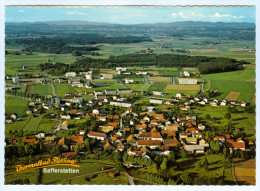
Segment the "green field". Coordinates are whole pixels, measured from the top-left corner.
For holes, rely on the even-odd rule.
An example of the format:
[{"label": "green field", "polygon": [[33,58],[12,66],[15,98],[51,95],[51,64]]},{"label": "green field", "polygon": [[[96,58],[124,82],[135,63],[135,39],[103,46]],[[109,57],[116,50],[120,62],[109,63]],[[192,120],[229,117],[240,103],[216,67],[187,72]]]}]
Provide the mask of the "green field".
[{"label": "green field", "polygon": [[36,94],[41,95],[39,96],[52,95],[52,89],[50,85],[34,85],[33,93]]},{"label": "green field", "polygon": [[150,87],[152,85],[148,84],[128,84],[125,86],[129,88],[133,90],[131,91],[147,91]]},{"label": "green field", "polygon": [[28,108],[28,101],[20,98],[19,97],[9,96],[5,96],[5,113],[10,114],[17,113],[19,115],[24,115],[25,113],[26,108]]},{"label": "green field", "polygon": [[[175,177],[175,179],[176,179],[185,172],[186,173],[192,173],[194,178],[195,177],[202,176],[217,177],[222,180],[223,172],[223,164],[222,166],[223,155],[219,154],[209,154],[205,155],[192,155],[188,158],[185,159],[181,158],[176,160],[177,164],[175,165],[168,164],[171,166],[167,168],[167,172],[171,177]],[[224,184],[227,184],[234,185],[235,183],[233,179],[232,174],[231,167],[228,167],[225,171],[224,180]],[[131,171],[131,175],[135,177],[141,178],[142,173],[153,173],[157,172],[153,170],[148,168],[141,168],[143,169],[139,169],[136,171]],[[206,171],[202,169],[199,169],[195,166],[205,157],[206,157],[209,163],[208,170]],[[179,170],[176,169],[176,165],[180,166],[179,167]]]},{"label": "green field", "polygon": [[67,85],[63,84],[65,85],[54,85],[56,95],[59,97],[63,97],[65,93],[74,93],[75,91],[72,87],[71,85]]},{"label": "green field", "polygon": [[219,73],[204,75],[203,76],[206,80],[210,80],[210,89],[218,89],[218,94],[214,97],[218,99],[223,99],[230,91],[237,92],[241,92],[240,96],[238,97],[237,101],[244,101],[251,102],[253,98],[255,95],[255,84],[254,80],[255,76],[255,69],[251,68],[247,68],[243,71],[235,71],[229,72]]},{"label": "green field", "polygon": [[155,90],[159,91],[163,91],[164,87],[165,89],[166,84],[155,84],[151,86],[150,87],[148,90],[149,93],[151,93]]},{"label": "green field", "polygon": [[40,122],[42,118],[43,117],[32,117],[31,115],[31,117],[27,124],[24,126],[23,131],[31,131],[36,132],[38,128]]},{"label": "green field", "polygon": [[[249,113],[243,112],[242,113],[243,109],[239,107],[239,113],[231,113],[232,120],[228,120],[224,118],[224,115],[229,112],[228,111],[227,107],[216,107],[207,106],[203,107],[196,107],[196,110],[194,110],[194,113],[198,115],[199,118],[205,119],[206,115],[208,115],[209,114],[211,118],[220,118],[219,122],[215,122],[210,120],[205,120],[206,123],[208,127],[215,126],[222,128],[228,125],[229,122],[231,122],[234,129],[237,128],[241,129],[241,132],[245,133],[248,137],[245,139],[251,140],[255,140],[255,130],[256,124],[255,113]],[[232,133],[237,134],[235,131]]]}]

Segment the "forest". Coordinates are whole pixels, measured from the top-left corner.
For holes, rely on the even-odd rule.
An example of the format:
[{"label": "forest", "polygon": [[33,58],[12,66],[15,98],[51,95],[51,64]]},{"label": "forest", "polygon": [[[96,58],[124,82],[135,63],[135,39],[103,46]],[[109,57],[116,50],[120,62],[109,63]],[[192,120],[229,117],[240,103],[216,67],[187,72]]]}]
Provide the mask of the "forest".
[{"label": "forest", "polygon": [[198,67],[199,72],[202,74],[224,72],[236,70],[239,65],[248,64],[248,62],[242,61],[238,61],[234,59],[218,57],[194,56],[179,55],[163,54],[159,55],[151,54],[126,54],[124,55],[116,56],[112,56],[108,59],[94,59],[87,57],[83,57],[79,59],[74,63],[69,65],[61,63],[50,63],[40,64],[41,71],[47,71],[52,74],[55,73],[63,74],[69,71],[76,71],[74,72],[86,71],[90,68],[94,68],[99,69],[99,68],[124,67],[161,67]]}]

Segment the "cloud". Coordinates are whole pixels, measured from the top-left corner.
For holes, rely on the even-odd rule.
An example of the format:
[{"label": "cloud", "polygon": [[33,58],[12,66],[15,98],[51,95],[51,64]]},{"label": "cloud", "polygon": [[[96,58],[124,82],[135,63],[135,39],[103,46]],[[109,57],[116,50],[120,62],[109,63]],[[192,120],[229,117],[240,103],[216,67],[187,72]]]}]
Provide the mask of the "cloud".
[{"label": "cloud", "polygon": [[65,13],[69,15],[85,15],[87,14],[83,12],[73,11],[66,11]]},{"label": "cloud", "polygon": [[177,15],[177,13],[172,13],[172,16],[176,17]]},{"label": "cloud", "polygon": [[23,13],[25,11],[23,10],[18,10],[18,12]]},{"label": "cloud", "polygon": [[220,13],[216,12],[215,14],[210,16],[210,17],[221,18],[232,18],[237,19],[237,16],[233,16],[229,14],[223,14],[221,15]]}]

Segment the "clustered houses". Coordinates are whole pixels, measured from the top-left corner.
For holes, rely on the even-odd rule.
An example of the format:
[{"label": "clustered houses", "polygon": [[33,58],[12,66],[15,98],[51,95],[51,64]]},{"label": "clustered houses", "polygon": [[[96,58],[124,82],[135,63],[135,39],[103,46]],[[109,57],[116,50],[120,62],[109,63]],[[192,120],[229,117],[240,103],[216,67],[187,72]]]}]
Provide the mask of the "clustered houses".
[{"label": "clustered houses", "polygon": [[[150,98],[150,102],[151,106],[146,107],[148,112],[140,113],[141,112],[133,113],[135,103],[129,102],[127,98],[121,97],[124,94],[132,94],[132,89],[107,89],[105,90],[96,90],[92,93],[94,98],[89,100],[82,98],[81,92],[71,93],[66,93],[63,98],[47,95],[45,100],[31,100],[28,104],[29,108],[26,112],[27,115],[31,115],[38,116],[46,110],[55,109],[59,111],[58,115],[53,113],[49,115],[61,122],[54,127],[54,132],[61,131],[69,131],[71,126],[70,122],[71,118],[77,120],[86,118],[99,124],[93,129],[88,131],[82,130],[74,132],[69,138],[67,137],[58,138],[54,135],[47,135],[43,132],[39,132],[32,138],[24,137],[22,141],[26,143],[35,143],[41,141],[47,145],[60,145],[68,149],[69,152],[62,153],[63,156],[71,156],[75,155],[75,148],[77,144],[81,144],[84,148],[84,141],[88,138],[98,140],[98,145],[95,145],[96,149],[101,149],[115,151],[123,151],[129,155],[149,157],[145,154],[154,152],[155,154],[166,155],[174,148],[184,149],[189,153],[204,153],[210,146],[203,135],[206,129],[205,125],[197,120],[196,116],[187,114],[186,111],[190,110],[190,106],[195,103],[202,105],[208,104],[213,107],[230,105],[230,107],[240,106],[245,107],[246,103],[242,101],[241,103],[235,102],[229,102],[225,100],[218,101],[216,99],[210,102],[207,98],[202,99],[198,98],[191,98],[180,93],[176,94],[175,98],[166,100],[157,98]],[[214,140],[219,142],[219,144],[227,148],[232,152],[237,149],[245,150],[247,143],[240,138],[236,139],[229,134],[215,136]],[[160,112],[155,111],[158,104],[163,104],[163,109],[167,110],[170,106],[177,105],[184,115],[178,116],[167,116]],[[120,107],[124,111],[119,114],[108,114],[108,111],[103,108],[103,104]],[[74,78],[77,76],[75,72],[69,72],[65,74],[70,85],[81,84],[80,79]],[[6,123],[12,123],[22,119],[14,113],[13,115],[6,116]],[[85,76],[89,86],[92,84],[92,71],[79,74]],[[113,79],[113,74],[101,74],[103,79]],[[163,92],[154,90],[153,95],[163,96]],[[116,68],[118,72],[126,72],[127,68]],[[84,109],[92,106],[96,107],[87,113]],[[6,144],[15,144],[16,140],[7,140]],[[148,72],[139,72],[139,75],[146,75]],[[131,120],[126,120],[127,116],[131,116]],[[186,82],[190,84],[196,82]],[[185,78],[186,81],[190,79]]]}]

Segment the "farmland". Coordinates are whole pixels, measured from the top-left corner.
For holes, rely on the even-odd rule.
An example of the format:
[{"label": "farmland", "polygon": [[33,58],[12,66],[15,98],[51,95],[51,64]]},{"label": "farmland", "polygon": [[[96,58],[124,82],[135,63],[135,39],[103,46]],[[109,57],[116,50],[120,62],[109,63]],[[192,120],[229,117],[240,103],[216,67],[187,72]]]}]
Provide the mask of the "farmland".
[{"label": "farmland", "polygon": [[15,111],[18,115],[24,115],[25,113],[25,111],[28,106],[28,101],[23,99],[11,96],[5,96],[5,113],[11,114]]},{"label": "farmland", "polygon": [[150,87],[152,85],[148,84],[129,84],[125,86],[129,87],[128,88],[132,89],[132,91],[147,91]]},{"label": "farmland", "polygon": [[240,96],[240,92],[231,92],[224,98],[228,101],[229,101],[238,100],[236,99]]},{"label": "farmland", "polygon": [[168,77],[149,77],[148,80],[149,81],[153,83],[171,83],[172,78]]},{"label": "farmland", "polygon": [[67,85],[63,84],[65,85],[54,85],[56,95],[59,97],[63,97],[65,93],[73,93],[76,91],[70,86],[72,85]]},{"label": "farmland", "polygon": [[246,161],[240,159],[236,159],[234,163],[235,163],[235,166],[234,171],[236,179],[238,183],[238,184],[242,185],[246,184],[247,185],[255,185],[256,183],[256,176],[255,178],[256,173],[255,169],[256,163],[255,159],[251,159]]},{"label": "farmland", "polygon": [[230,92],[240,92],[240,94],[237,98],[236,100],[238,101],[242,101],[242,100],[246,101],[251,102],[253,97],[255,96],[255,82],[253,81],[248,82],[249,79],[255,78],[255,70],[252,68],[247,68],[241,72],[237,71],[229,72],[214,74],[203,75],[204,79],[210,80],[210,88],[213,89],[217,89],[218,93],[215,97],[218,99],[222,99],[226,97]]},{"label": "farmland", "polygon": [[47,85],[34,85],[33,92],[35,94],[37,94],[41,96],[50,95],[52,95],[52,91],[51,86]]}]

